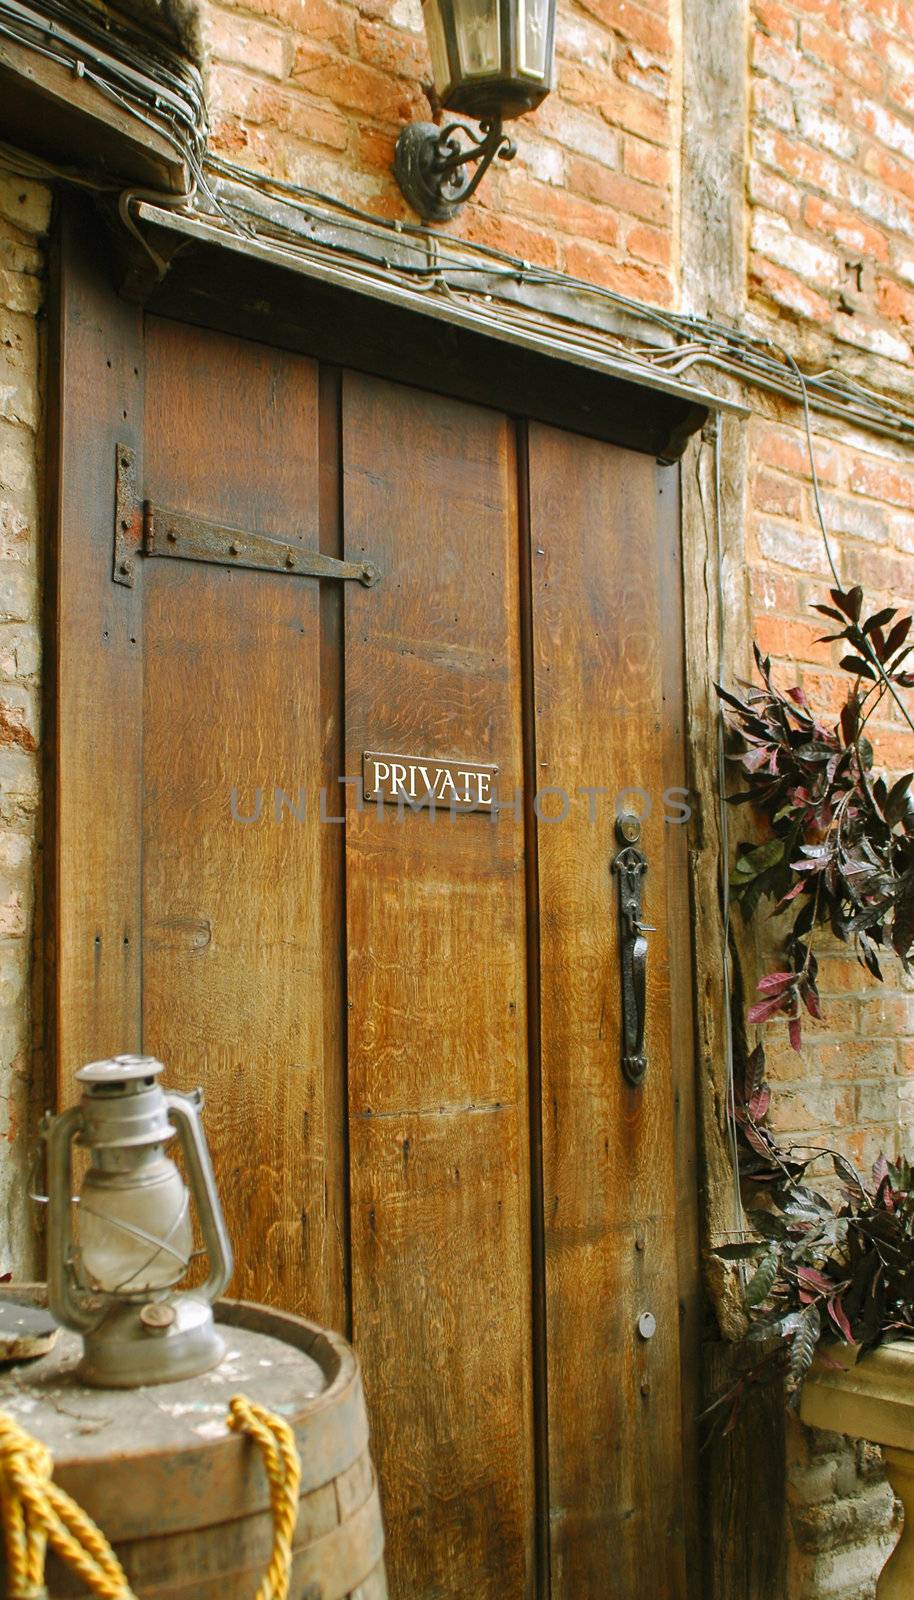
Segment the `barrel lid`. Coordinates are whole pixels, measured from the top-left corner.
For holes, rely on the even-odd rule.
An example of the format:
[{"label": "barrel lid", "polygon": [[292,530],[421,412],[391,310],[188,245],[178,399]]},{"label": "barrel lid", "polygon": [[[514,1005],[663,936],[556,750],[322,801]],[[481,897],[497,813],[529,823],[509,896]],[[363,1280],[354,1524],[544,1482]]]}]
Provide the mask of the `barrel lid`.
[{"label": "barrel lid", "polygon": [[[344,1339],[295,1315],[243,1302],[217,1301],[213,1310],[227,1347],[221,1365],[195,1378],[131,1390],[102,1390],[83,1386],[77,1369],[83,1348],[78,1336],[63,1328],[53,1350],[33,1361],[0,1369],[0,1406],[53,1452],[55,1479],[115,1541],[160,1537],[270,1511],[270,1487],[259,1453],[249,1438],[228,1429],[229,1399],[238,1392],[286,1420],[293,1429],[301,1460],[301,1494],[311,1493],[347,1470],[367,1444],[367,1425],[358,1362]],[[15,1298],[40,1305],[46,1301],[45,1287],[17,1285]],[[0,1302],[13,1296],[0,1286]],[[3,1588],[0,1550],[0,1593]]]},{"label": "barrel lid", "polygon": [[102,1086],[154,1077],[166,1070],[162,1062],[151,1056],[128,1054],[123,1054],[112,1058],[101,1059],[87,1064],[77,1071],[75,1076],[79,1082],[91,1085]]}]

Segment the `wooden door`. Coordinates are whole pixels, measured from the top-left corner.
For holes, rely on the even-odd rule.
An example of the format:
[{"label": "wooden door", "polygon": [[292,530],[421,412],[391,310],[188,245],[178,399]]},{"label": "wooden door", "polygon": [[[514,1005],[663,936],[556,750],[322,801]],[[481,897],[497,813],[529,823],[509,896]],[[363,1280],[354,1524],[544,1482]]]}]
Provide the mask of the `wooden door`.
[{"label": "wooden door", "polygon": [[[62,319],[56,774],[57,1057],[62,1099],[84,1059],[140,1046],[165,1060],[172,1085],[205,1085],[207,1127],[238,1262],[233,1290],[349,1330],[363,1362],[383,1493],[393,1600],[643,1600],[686,1595],[683,1475],[691,1473],[680,1322],[692,1294],[688,1103],[690,1059],[683,835],[663,794],[683,782],[674,473],[637,454],[231,337],[128,313],[107,327],[87,268]],[[131,445],[142,495],[152,508],[381,570],[373,587],[218,561],[135,555],[132,585],[112,581],[114,444]],[[637,789],[647,867],[647,1077],[635,1088],[622,1075],[616,797]],[[499,809],[434,813],[364,801],[357,784],[368,751],[497,767]],[[106,399],[102,418],[79,400],[87,378]]]}]

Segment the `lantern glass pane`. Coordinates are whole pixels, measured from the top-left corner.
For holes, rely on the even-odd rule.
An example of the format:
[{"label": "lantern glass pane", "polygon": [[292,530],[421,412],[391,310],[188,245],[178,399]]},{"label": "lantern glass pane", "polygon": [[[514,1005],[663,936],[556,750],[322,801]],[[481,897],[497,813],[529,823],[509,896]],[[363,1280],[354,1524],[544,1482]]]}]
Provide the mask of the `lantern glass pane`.
[{"label": "lantern glass pane", "polygon": [[438,4],[433,0],[424,0],[423,9],[425,30],[429,48],[434,86],[439,97],[443,98],[450,84],[451,76],[444,29]]},{"label": "lantern glass pane", "polygon": [[526,74],[543,79],[546,73],[546,56],[549,0],[519,0],[519,26],[518,45],[520,70]]},{"label": "lantern glass pane", "polygon": [[500,33],[499,0],[454,0],[454,17],[461,71],[468,78],[497,72],[500,59]]},{"label": "lantern glass pane", "polygon": [[193,1246],[188,1192],[174,1162],[160,1154],[134,1171],[102,1171],[93,1167],[87,1174],[80,1191],[79,1232],[82,1261],[91,1284],[106,1293],[133,1293],[169,1287],[183,1277]]}]

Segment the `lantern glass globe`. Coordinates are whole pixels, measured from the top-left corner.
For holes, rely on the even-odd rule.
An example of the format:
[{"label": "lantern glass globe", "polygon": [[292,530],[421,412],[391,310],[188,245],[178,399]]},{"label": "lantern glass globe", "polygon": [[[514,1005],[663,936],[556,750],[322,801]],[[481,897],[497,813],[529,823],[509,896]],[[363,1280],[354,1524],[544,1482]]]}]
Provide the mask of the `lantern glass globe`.
[{"label": "lantern glass globe", "polygon": [[92,1288],[111,1294],[143,1294],[172,1287],[184,1275],[194,1247],[188,1192],[177,1166],[157,1145],[140,1150],[106,1151],[104,1167],[93,1165],[85,1176],[79,1197],[79,1240],[83,1266]]}]

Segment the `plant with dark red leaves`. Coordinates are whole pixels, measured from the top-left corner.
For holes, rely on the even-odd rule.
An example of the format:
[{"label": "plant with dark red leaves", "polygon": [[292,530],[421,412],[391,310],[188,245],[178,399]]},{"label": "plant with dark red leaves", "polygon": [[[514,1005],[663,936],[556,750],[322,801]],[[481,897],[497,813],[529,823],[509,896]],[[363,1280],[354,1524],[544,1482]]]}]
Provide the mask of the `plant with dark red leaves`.
[{"label": "plant with dark red leaves", "polygon": [[846,700],[833,727],[813,709],[800,687],[781,692],[772,682],[770,660],[753,647],[762,685],[742,684],[742,696],[718,688],[732,736],[731,760],[739,768],[744,787],[729,798],[732,804],[750,803],[770,826],[764,842],[740,847],[730,878],[731,890],[748,920],[764,899],[774,901],[773,914],[795,907],[779,967],[761,978],[747,1020],[760,1024],[778,1015],[787,1018],[792,1047],[800,1049],[802,1012],[821,1017],[812,933],[826,926],[842,941],[852,942],[863,965],[881,980],[880,951],[893,949],[909,971],[914,949],[914,801],[911,772],[891,783],[873,771],[873,748],[864,730],[887,696],[894,698],[914,734],[914,726],[899,693],[914,686],[914,674],[906,664],[914,645],[911,618],[890,607],[863,618],[863,591],[831,589],[831,604],[813,608],[841,626],[826,639],[845,641],[849,647],[840,664],[850,679]]},{"label": "plant with dark red leaves", "polygon": [[[761,1045],[750,1056],[735,1107],[740,1140],[740,1172],[744,1185],[754,1188],[758,1203],[746,1212],[752,1236],[719,1247],[715,1253],[726,1261],[746,1263],[745,1303],[750,1319],[749,1340],[774,1341],[772,1350],[716,1402],[712,1410],[728,1406],[727,1425],[733,1425],[746,1387],[779,1373],[785,1374],[789,1393],[796,1395],[822,1338],[873,1348],[887,1337],[914,1336],[914,1170],[905,1158],[891,1164],[881,1155],[868,1186],[845,1156],[826,1147],[779,1146],[764,1124],[770,1097],[764,1078],[764,1055]],[[828,1158],[842,1182],[841,1198],[835,1205],[805,1182],[810,1166]]]}]

